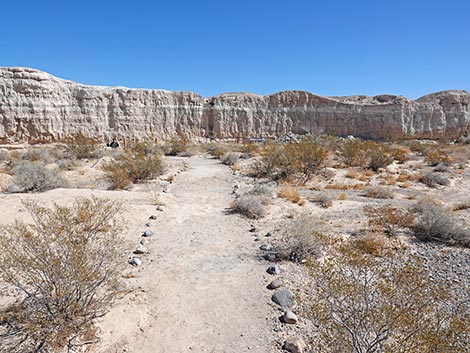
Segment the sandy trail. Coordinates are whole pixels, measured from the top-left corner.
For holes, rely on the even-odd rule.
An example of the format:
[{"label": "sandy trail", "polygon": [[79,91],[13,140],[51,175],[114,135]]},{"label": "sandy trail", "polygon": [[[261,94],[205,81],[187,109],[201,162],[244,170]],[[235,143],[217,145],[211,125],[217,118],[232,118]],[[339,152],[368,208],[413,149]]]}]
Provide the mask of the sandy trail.
[{"label": "sandy trail", "polygon": [[[100,351],[112,353],[125,351],[145,353],[212,352],[220,353],[243,352],[270,352],[271,320],[274,312],[269,304],[269,294],[265,288],[269,278],[265,272],[266,264],[259,261],[256,256],[257,244],[248,232],[251,223],[237,215],[228,215],[225,211],[232,199],[231,192],[236,180],[228,168],[218,161],[202,157],[185,159],[190,169],[176,177],[165,198],[164,212],[156,212],[154,206],[146,206],[148,213],[135,214],[136,220],[145,225],[150,214],[156,214],[158,219],[153,221],[155,234],[149,246],[150,254],[142,257],[144,265],[134,271],[138,275],[128,281],[130,286],[139,289],[128,296],[104,318],[101,324],[103,340]],[[136,232],[135,243],[140,240]]]}]

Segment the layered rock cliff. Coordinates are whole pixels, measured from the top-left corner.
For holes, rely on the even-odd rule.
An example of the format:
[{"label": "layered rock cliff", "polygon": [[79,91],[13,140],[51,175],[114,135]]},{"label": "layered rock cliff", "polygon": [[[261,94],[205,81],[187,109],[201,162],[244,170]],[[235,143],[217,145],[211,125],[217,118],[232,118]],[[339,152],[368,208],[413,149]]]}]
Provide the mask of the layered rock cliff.
[{"label": "layered rock cliff", "polygon": [[407,137],[458,137],[470,127],[470,94],[465,91],[448,91],[431,94],[414,101],[401,96],[385,95],[376,96],[324,97],[301,91],[285,91],[266,96],[244,93],[228,93],[204,99],[196,93],[110,87],[88,86],[60,79],[41,71],[25,68],[0,68],[0,139],[6,141],[57,140],[79,133],[106,139],[115,136],[122,138],[137,138],[148,136],[163,140],[182,134],[193,139],[201,137],[232,138],[263,137],[273,137],[292,132],[296,133],[319,132],[340,135],[351,135],[377,139],[393,139]]}]

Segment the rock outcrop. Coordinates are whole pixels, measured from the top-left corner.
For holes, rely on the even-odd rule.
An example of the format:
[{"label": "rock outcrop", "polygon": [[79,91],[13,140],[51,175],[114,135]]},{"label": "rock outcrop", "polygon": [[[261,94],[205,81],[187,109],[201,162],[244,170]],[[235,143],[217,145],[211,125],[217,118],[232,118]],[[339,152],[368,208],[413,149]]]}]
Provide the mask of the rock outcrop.
[{"label": "rock outcrop", "polygon": [[200,95],[190,92],[178,92],[162,90],[131,89],[123,87],[111,87],[89,86],[57,78],[44,72],[27,68],[0,68],[0,140],[9,141],[58,140],[80,133],[109,140],[112,136],[131,139],[150,136],[159,140],[166,140],[180,134],[192,139],[208,137],[225,138],[273,137],[289,133],[326,133],[338,135],[350,135],[378,139],[391,139],[411,137],[458,137],[470,128],[470,94],[465,91],[447,91],[431,94],[415,100],[395,95],[335,97],[324,97],[301,91],[286,91],[264,96],[246,93],[229,93],[203,99]]}]

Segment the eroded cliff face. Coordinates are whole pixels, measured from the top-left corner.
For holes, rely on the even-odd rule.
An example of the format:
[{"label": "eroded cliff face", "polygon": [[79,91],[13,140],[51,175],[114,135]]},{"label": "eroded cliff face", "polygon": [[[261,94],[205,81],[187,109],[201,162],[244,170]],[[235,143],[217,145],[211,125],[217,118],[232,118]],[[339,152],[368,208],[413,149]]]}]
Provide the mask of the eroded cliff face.
[{"label": "eroded cliff face", "polygon": [[385,95],[378,96],[324,97],[301,91],[287,91],[265,96],[246,93],[230,93],[204,99],[196,93],[158,90],[130,89],[122,87],[110,87],[88,86],[60,79],[38,70],[23,68],[0,68],[0,139],[8,141],[57,140],[79,133],[106,139],[116,136],[120,138],[138,138],[149,136],[158,140],[167,140],[181,133],[192,139],[204,137],[227,138],[274,137],[288,133],[320,132],[338,135],[350,135],[378,139],[393,139],[407,137],[458,137],[470,127],[470,94],[465,91],[448,91],[431,94],[414,101],[401,96]]}]

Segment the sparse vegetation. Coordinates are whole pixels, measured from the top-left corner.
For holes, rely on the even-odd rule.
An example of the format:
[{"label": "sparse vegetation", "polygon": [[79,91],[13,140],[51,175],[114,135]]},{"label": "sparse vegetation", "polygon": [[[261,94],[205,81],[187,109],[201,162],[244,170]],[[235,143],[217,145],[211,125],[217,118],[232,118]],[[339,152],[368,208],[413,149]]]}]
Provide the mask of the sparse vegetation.
[{"label": "sparse vegetation", "polygon": [[377,207],[365,206],[364,211],[368,217],[371,228],[379,232],[382,232],[389,236],[396,236],[398,231],[401,229],[413,227],[414,221],[414,215],[408,210],[390,205]]},{"label": "sparse vegetation", "polygon": [[379,186],[371,186],[366,188],[365,189],[365,196],[369,198],[384,199],[392,199],[394,195],[393,190],[390,188],[383,187]]},{"label": "sparse vegetation", "polygon": [[233,201],[231,205],[231,213],[238,213],[248,218],[253,219],[257,219],[265,217],[266,213],[265,206],[261,198],[256,196],[246,194],[248,195],[243,195]]},{"label": "sparse vegetation", "polygon": [[420,181],[424,184],[429,187],[434,188],[438,186],[446,186],[449,184],[449,180],[443,175],[441,173],[435,172],[431,172],[423,175],[420,179]]},{"label": "sparse vegetation", "polygon": [[224,155],[221,160],[223,164],[231,166],[235,165],[238,162],[239,158],[239,153],[233,152],[231,152]]},{"label": "sparse vegetation", "polygon": [[299,192],[297,188],[291,187],[284,187],[277,193],[278,197],[279,197],[292,202],[293,203],[297,203],[301,200]]},{"label": "sparse vegetation", "polygon": [[145,155],[144,153],[133,154],[124,155],[121,160],[114,161],[104,164],[102,168],[105,173],[105,178],[110,184],[110,189],[125,189],[132,183],[148,180],[150,180],[161,174],[164,170],[162,160],[158,154]]},{"label": "sparse vegetation", "polygon": [[435,352],[466,352],[470,347],[468,328],[470,324],[470,313],[467,305],[452,298],[444,283],[428,280],[428,271],[425,266],[419,259],[396,253],[378,258],[356,250],[347,243],[342,250],[322,261],[312,261],[309,266],[314,284],[314,291],[311,302],[312,319],[318,329],[314,347],[315,352],[347,353],[382,352],[430,353]]},{"label": "sparse vegetation", "polygon": [[466,247],[470,247],[470,229],[464,221],[458,218],[449,211],[437,204],[427,201],[419,201],[415,208],[416,220],[413,229],[414,235],[419,239],[425,241],[431,241],[445,243],[452,245],[458,245]]},{"label": "sparse vegetation", "polygon": [[122,242],[119,234],[121,229],[115,217],[120,208],[120,203],[106,199],[90,198],[77,198],[72,207],[66,207],[55,204],[52,208],[46,208],[34,203],[24,203],[24,207],[28,210],[32,217],[34,223],[28,224],[19,221],[0,228],[0,279],[18,290],[18,300],[0,313],[0,351],[12,353],[37,352],[61,352],[65,349],[71,351],[81,345],[85,336],[94,336],[93,320],[104,315],[108,310],[114,296],[122,257]]},{"label": "sparse vegetation", "polygon": [[65,187],[67,184],[64,178],[62,177],[60,172],[56,170],[51,170],[45,167],[42,163],[36,162],[31,162],[26,160],[20,162],[13,168],[14,182],[13,186],[10,188],[10,192],[42,192],[57,188]]},{"label": "sparse vegetation", "polygon": [[448,152],[444,150],[437,147],[434,148],[431,148],[429,151],[425,152],[425,162],[427,163],[431,166],[435,166],[440,165],[438,164],[449,166],[452,162]]},{"label": "sparse vegetation", "polygon": [[278,260],[283,260],[299,262],[316,257],[321,253],[321,243],[320,239],[323,235],[319,231],[315,219],[308,215],[303,214],[290,223],[283,231],[282,239],[274,245],[273,252],[275,253]]},{"label": "sparse vegetation", "polygon": [[91,137],[89,137],[81,133],[79,133],[68,139],[64,140],[66,153],[69,154],[72,159],[90,159],[100,157],[102,153],[99,148],[101,142]]},{"label": "sparse vegetation", "polygon": [[332,206],[333,204],[334,197],[332,195],[325,192],[323,192],[314,196],[310,201],[318,203],[320,206],[324,208],[328,208]]}]

